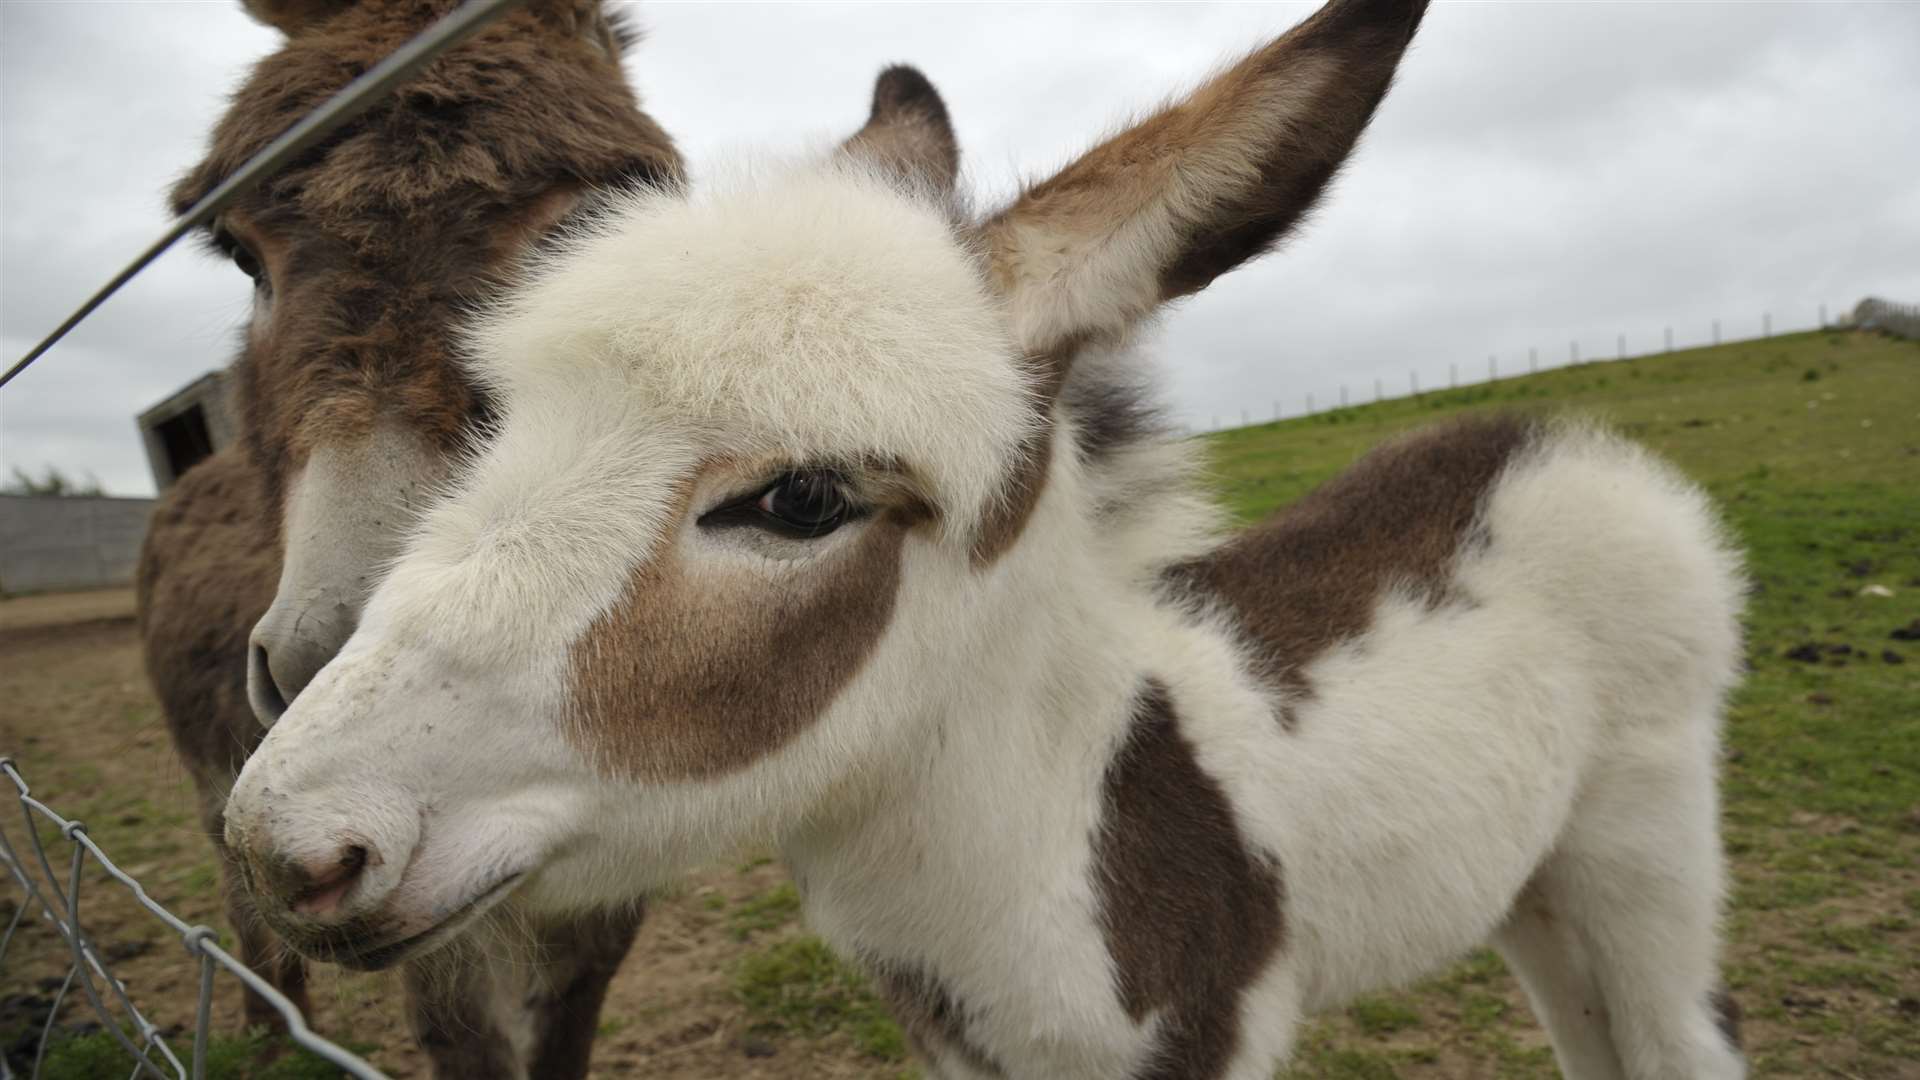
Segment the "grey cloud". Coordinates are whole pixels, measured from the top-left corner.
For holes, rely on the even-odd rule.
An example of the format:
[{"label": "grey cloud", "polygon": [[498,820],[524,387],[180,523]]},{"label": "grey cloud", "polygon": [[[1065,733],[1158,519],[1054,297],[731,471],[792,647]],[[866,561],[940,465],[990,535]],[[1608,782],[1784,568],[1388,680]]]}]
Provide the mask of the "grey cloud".
[{"label": "grey cloud", "polygon": [[[1920,300],[1920,64],[1920,4],[1455,4],[1437,4],[1378,121],[1320,213],[1280,254],[1230,276],[1164,318],[1153,352],[1179,419],[1195,425],[1335,398],[1342,383],[1365,400],[1377,378],[1397,394],[1414,368],[1424,385],[1484,375],[1489,352],[1511,373],[1535,345],[1543,362],[1562,362],[1573,339],[1587,356],[1611,356],[1619,333],[1644,350],[1671,324],[1681,343],[1701,342],[1718,315],[1728,337],[1757,333],[1762,311],[1781,329],[1810,324],[1821,301],[1837,308],[1870,291]],[[649,108],[681,142],[702,174],[743,148],[806,153],[858,126],[874,73],[891,61],[920,65],[946,95],[964,145],[969,178],[989,205],[1313,9],[1311,4],[672,5],[644,5],[635,13],[649,35],[628,66]],[[196,157],[226,90],[275,39],[230,6],[169,3],[146,5],[0,4],[0,345],[15,356],[164,224],[160,191]],[[242,278],[209,258],[172,254],[0,399],[0,466],[53,464],[97,472],[115,492],[149,490],[132,414],[226,357],[247,297]]]}]

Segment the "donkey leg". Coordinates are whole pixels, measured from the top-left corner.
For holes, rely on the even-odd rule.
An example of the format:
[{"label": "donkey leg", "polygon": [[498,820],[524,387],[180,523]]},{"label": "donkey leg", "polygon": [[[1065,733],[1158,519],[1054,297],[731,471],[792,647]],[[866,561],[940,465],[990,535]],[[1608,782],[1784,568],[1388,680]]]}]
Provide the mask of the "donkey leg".
[{"label": "donkey leg", "polygon": [[1565,1080],[1624,1080],[1625,1072],[1613,1042],[1610,1019],[1589,951],[1576,926],[1562,916],[1567,909],[1561,884],[1550,861],[1521,894],[1504,924],[1495,933],[1493,943],[1524,988],[1536,1016],[1548,1033]]},{"label": "donkey leg", "polygon": [[1566,915],[1586,944],[1605,1005],[1616,1050],[1629,1080],[1739,1080],[1746,1065],[1725,1022],[1730,1001],[1720,990],[1717,975],[1717,928],[1723,873],[1717,826],[1718,813],[1711,719],[1696,724],[1663,730],[1647,725],[1622,733],[1632,744],[1616,750],[1591,778],[1555,857]]},{"label": "donkey leg", "polygon": [[532,1075],[540,1080],[579,1080],[586,1077],[602,1004],[611,981],[630,948],[645,914],[637,903],[629,908],[595,913],[543,928],[540,954],[526,1006],[533,1010],[536,1035]]},{"label": "donkey leg", "polygon": [[415,1040],[431,1063],[432,1076],[439,1080],[528,1080],[522,1049],[503,1024],[492,963],[471,943],[457,942],[438,953],[404,964],[402,980],[406,991],[409,1025]]}]

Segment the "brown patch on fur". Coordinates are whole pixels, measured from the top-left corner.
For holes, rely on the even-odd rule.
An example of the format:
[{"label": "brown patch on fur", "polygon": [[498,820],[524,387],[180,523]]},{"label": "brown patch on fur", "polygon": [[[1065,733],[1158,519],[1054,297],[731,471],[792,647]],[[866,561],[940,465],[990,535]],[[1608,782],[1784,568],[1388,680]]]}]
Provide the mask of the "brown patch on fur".
[{"label": "brown patch on fur", "polygon": [[1291,730],[1293,717],[1289,704],[1312,694],[1303,670],[1321,653],[1366,631],[1376,602],[1391,588],[1407,589],[1437,604],[1446,599],[1452,562],[1464,544],[1471,542],[1485,496],[1508,463],[1537,437],[1537,425],[1522,417],[1472,418],[1427,429],[1375,449],[1342,474],[1200,559],[1168,569],[1165,580],[1181,591],[1219,604],[1235,617],[1253,654],[1256,674],[1283,694],[1282,723]]},{"label": "brown patch on fur", "polygon": [[[763,577],[744,569],[728,573],[701,572],[681,561],[672,542],[632,574],[623,597],[575,642],[568,657],[572,707],[567,737],[616,775],[658,781],[710,778],[737,770],[777,750],[812,724],[857,674],[889,624],[896,599],[904,539],[919,520],[911,510],[884,509],[858,526],[862,534],[834,550]],[[807,542],[834,546],[839,537]]]},{"label": "brown patch on fur", "polygon": [[1225,793],[1201,767],[1181,730],[1167,686],[1150,678],[1136,700],[1132,728],[1106,772],[1103,815],[1094,842],[1099,919],[1115,967],[1121,1004],[1136,1023],[1158,1013],[1160,1038],[1153,1060],[1132,1080],[1205,1080],[1223,1075],[1239,1043],[1239,996],[1265,969],[1284,942],[1284,892],[1277,863],[1247,848]]},{"label": "brown patch on fur", "polygon": [[1018,540],[1031,516],[1042,492],[1052,460],[1053,431],[1050,421],[1022,442],[1004,481],[1001,494],[984,515],[970,549],[971,562],[977,570],[990,566]]},{"label": "brown patch on fur", "polygon": [[968,1035],[966,1010],[936,977],[916,967],[882,962],[870,965],[877,988],[895,1017],[923,1057],[935,1062],[948,1055],[956,1058],[973,1071],[991,1077],[1001,1077],[1006,1074],[992,1056],[973,1043]]},{"label": "brown patch on fur", "polygon": [[1073,419],[1075,426],[1074,445],[1083,463],[1093,467],[1108,461],[1121,452],[1150,440],[1173,437],[1162,410],[1155,401],[1149,386],[1134,379],[1130,373],[1116,371],[1094,378],[1084,378],[1067,383],[1059,402],[1059,408]]},{"label": "brown patch on fur", "polygon": [[959,169],[960,151],[944,102],[927,78],[911,66],[897,65],[885,69],[876,80],[870,114],[865,127],[842,143],[840,152],[870,161],[910,188],[949,194],[955,189]]},{"label": "brown patch on fur", "polygon": [[1035,428],[1017,449],[1002,486],[1002,493],[984,514],[969,552],[975,569],[988,568],[1019,539],[1039,500],[1052,462],[1054,427],[1051,412],[1076,355],[1089,341],[1078,336],[1058,344],[1055,349],[1030,361],[1035,370],[1034,387]]}]

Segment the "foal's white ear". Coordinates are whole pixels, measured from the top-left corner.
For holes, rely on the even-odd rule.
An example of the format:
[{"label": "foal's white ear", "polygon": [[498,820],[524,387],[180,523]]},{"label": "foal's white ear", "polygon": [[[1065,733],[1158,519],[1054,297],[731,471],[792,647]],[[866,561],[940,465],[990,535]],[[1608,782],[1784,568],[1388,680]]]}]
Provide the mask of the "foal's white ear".
[{"label": "foal's white ear", "polygon": [[1307,213],[1351,150],[1383,97],[1428,0],[1333,0],[1314,15],[1195,90],[1085,154],[1054,177],[1031,187],[983,227],[996,283],[1011,303],[1017,333],[1029,355],[1052,355],[1078,342],[1121,335],[1163,303],[1199,290],[1231,268],[1270,249]]},{"label": "foal's white ear", "polygon": [[912,66],[898,65],[885,69],[876,79],[869,118],[864,127],[840,144],[839,153],[877,165],[892,178],[918,191],[944,196],[952,194],[958,177],[959,149],[943,100],[925,76]]},{"label": "foal's white ear", "polygon": [[290,38],[296,36],[305,30],[354,5],[355,0],[242,0],[242,6],[250,16],[259,22],[279,30]]}]

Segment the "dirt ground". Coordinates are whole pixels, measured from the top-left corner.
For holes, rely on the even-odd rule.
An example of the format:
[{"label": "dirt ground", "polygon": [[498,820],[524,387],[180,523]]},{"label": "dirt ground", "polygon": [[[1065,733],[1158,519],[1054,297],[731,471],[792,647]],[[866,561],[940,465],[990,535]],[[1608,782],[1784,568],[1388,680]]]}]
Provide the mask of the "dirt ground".
[{"label": "dirt ground", "polygon": [[[142,670],[129,595],[123,591],[0,601],[0,754],[11,754],[39,798],[87,824],[91,835],[160,902],[186,920],[223,927],[213,855],[198,829],[190,781],[174,757]],[[912,1064],[841,1019],[846,997],[801,979],[773,990],[792,999],[757,1012],[742,1000],[742,965],[805,942],[781,869],[763,858],[706,869],[675,896],[658,901],[609,998],[596,1051],[596,1077],[899,1078],[915,1075]],[[1550,1052],[1513,982],[1488,954],[1412,993],[1367,1001],[1306,1031],[1292,1076],[1451,1079],[1553,1076]],[[1787,1054],[1823,1039],[1905,1046],[1920,1015],[1911,990],[1920,941],[1913,924],[1914,878],[1903,873],[1821,906],[1813,922],[1783,900],[1780,911],[1743,914],[1735,925],[1730,969],[1791,955],[1795,963],[1893,948],[1893,982],[1878,992],[1843,980],[1819,980],[1750,1011],[1750,1036]],[[81,898],[84,923],[136,1001],[185,1054],[196,989],[196,969],[168,932],[102,874],[89,874]],[[427,1070],[405,1033],[393,977],[315,969],[313,1027],[360,1049],[395,1077],[424,1077]],[[66,970],[64,949],[50,930],[30,919],[0,963],[0,1031],[16,1027],[44,1003]],[[239,990],[225,979],[216,1002],[222,1031],[239,1031]],[[1920,1067],[1881,1064],[1863,1072],[1829,1070],[1805,1075],[1920,1077]],[[23,828],[13,806],[0,806],[0,824],[20,850]],[[1843,833],[1848,826],[1808,814],[1795,829]],[[11,917],[18,892],[0,886],[0,923]],[[77,1000],[62,1012],[63,1025],[87,1019]],[[49,854],[60,867],[68,851],[51,837]],[[1755,1070],[1762,1075],[1804,1075],[1791,1066]],[[1808,934],[1832,936],[1826,953]],[[827,1016],[808,1033],[808,1012]]]}]

